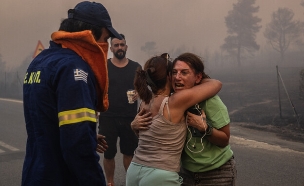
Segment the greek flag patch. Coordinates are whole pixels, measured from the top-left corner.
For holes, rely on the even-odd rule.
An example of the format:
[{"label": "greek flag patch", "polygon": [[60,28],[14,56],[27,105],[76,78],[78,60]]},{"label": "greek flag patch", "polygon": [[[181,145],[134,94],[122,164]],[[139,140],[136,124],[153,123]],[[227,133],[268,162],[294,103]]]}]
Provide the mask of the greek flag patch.
[{"label": "greek flag patch", "polygon": [[74,69],[74,77],[75,81],[77,81],[81,80],[87,83],[87,79],[88,73],[87,73],[84,71],[80,69]]}]

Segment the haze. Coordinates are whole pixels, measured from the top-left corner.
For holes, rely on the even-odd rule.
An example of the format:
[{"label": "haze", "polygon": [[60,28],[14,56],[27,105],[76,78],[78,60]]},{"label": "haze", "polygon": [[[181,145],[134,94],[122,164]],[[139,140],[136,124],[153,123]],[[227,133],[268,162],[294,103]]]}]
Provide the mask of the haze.
[{"label": "haze", "polygon": [[[129,48],[126,56],[142,64],[150,56],[140,49],[147,42],[156,42],[156,49],[152,55],[171,51],[182,46],[187,50],[192,50],[201,55],[205,49],[212,52],[219,50],[219,46],[223,44],[224,39],[227,35],[225,23],[225,17],[233,7],[237,0],[128,0],[96,1],[103,4],[108,10],[110,14],[114,28],[119,32],[125,34]],[[46,49],[48,47],[51,33],[58,30],[61,20],[67,17],[67,10],[74,7],[80,0],[65,0],[43,1],[25,0],[17,2],[5,0],[1,2],[0,11],[0,21],[1,25],[0,34],[0,52],[2,60],[6,62],[6,68],[11,68],[19,66],[27,57],[32,56],[39,39]],[[304,7],[300,6],[301,0],[257,0],[255,5],[260,7],[257,16],[263,19],[261,23],[262,27],[257,35],[257,43],[262,47],[266,44],[263,35],[266,24],[270,22],[272,12],[276,11],[280,7],[286,7],[293,10],[295,14],[294,19],[303,21]]]}]

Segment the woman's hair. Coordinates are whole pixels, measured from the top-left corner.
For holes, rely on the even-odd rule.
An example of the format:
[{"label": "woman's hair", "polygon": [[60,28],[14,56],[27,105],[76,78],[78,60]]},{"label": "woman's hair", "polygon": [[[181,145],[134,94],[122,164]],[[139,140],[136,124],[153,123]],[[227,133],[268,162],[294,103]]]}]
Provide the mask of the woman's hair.
[{"label": "woman's hair", "polygon": [[96,40],[97,40],[101,37],[102,33],[101,28],[97,26],[93,25],[77,20],[73,19],[69,19],[67,18],[62,21],[59,28],[59,31],[74,32],[78,32],[86,30],[91,30],[93,35],[95,39]]},{"label": "woman's hair", "polygon": [[190,68],[192,68],[195,72],[195,74],[201,73],[202,75],[202,79],[209,78],[210,78],[206,73],[205,75],[204,68],[203,59],[200,57],[192,53],[184,53],[180,55],[175,59],[174,60],[172,65],[172,69],[178,60],[181,61],[182,61],[188,64]]},{"label": "woman's hair", "polygon": [[159,56],[158,56],[150,58],[145,64],[143,70],[139,68],[136,71],[136,73],[134,81],[134,86],[141,100],[142,100],[147,104],[149,103],[152,98],[152,93],[156,95],[160,91],[164,90],[167,82],[167,78],[170,74],[168,73],[172,67],[171,68],[172,64],[167,58]]}]

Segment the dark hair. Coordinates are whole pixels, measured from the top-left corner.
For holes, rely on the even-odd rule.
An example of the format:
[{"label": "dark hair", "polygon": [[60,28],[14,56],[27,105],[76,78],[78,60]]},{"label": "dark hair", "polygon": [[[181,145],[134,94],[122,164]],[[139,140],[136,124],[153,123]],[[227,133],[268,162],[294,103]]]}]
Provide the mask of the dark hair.
[{"label": "dark hair", "polygon": [[178,60],[181,61],[182,61],[188,64],[190,68],[192,68],[195,72],[195,74],[201,73],[202,75],[202,79],[209,78],[210,78],[206,73],[205,75],[204,68],[203,59],[195,54],[191,53],[184,53],[180,55],[175,59],[174,60],[172,65],[172,69]]},{"label": "dark hair", "polygon": [[[147,104],[149,103],[152,98],[152,93],[156,95],[159,91],[164,90],[167,82],[167,78],[169,74],[167,69],[171,69],[171,67],[172,63],[165,58],[160,56],[150,58],[145,64],[143,70],[139,68],[136,71],[136,73],[134,81],[134,86],[140,98],[141,99]],[[149,90],[148,86],[150,86],[151,90]]]},{"label": "dark hair", "polygon": [[78,32],[86,30],[91,30],[93,35],[95,39],[96,40],[97,40],[101,37],[102,33],[101,29],[103,28],[97,26],[86,23],[85,22],[73,19],[69,19],[67,18],[62,21],[59,28],[59,31],[76,32]]},{"label": "dark hair", "polygon": [[[125,41],[125,35],[123,34],[118,34],[124,39]],[[117,37],[111,37],[111,41],[115,38]]]}]

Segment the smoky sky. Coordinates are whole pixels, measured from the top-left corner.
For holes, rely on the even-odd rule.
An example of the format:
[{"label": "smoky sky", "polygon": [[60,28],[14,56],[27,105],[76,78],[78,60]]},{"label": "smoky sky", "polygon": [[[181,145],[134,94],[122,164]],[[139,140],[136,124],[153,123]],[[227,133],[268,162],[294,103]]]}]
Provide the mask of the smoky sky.
[{"label": "smoky sky", "polygon": [[[212,53],[217,50],[222,45],[227,34],[227,30],[225,24],[225,17],[229,11],[233,9],[233,3],[237,3],[237,0],[106,0],[104,1],[95,1],[102,3],[107,9],[111,17],[113,26],[119,33],[123,33],[126,37],[128,46],[127,57],[136,61],[142,64],[150,57],[147,53],[141,51],[141,47],[147,42],[156,42],[156,47],[154,54],[171,51],[182,46],[186,50],[190,50],[199,54],[206,50]],[[67,17],[67,10],[73,7],[81,1],[71,0],[65,0],[43,1],[32,0],[14,1],[5,0],[1,2],[0,11],[0,21],[1,25],[0,32],[0,53],[8,68],[18,67],[27,57],[32,56],[39,39],[46,49],[48,47],[51,33],[58,30],[61,20]],[[270,22],[272,12],[276,11],[279,7],[286,7],[293,10],[295,14],[294,19],[303,21],[304,7],[300,6],[301,0],[256,0],[256,6],[260,7],[259,12],[255,15],[262,19],[261,25],[262,27],[257,35],[257,42],[262,48],[266,43],[263,34],[266,24]],[[109,51],[109,57],[113,56]]]}]

